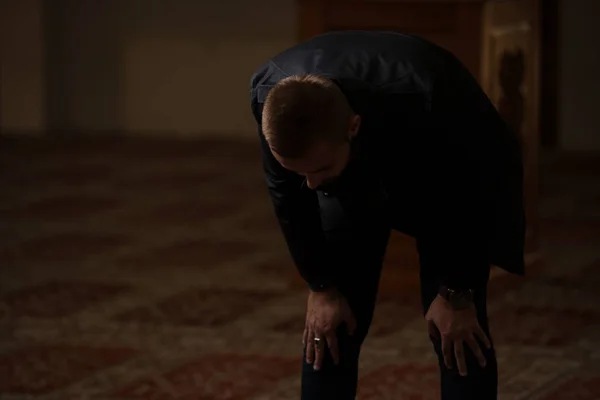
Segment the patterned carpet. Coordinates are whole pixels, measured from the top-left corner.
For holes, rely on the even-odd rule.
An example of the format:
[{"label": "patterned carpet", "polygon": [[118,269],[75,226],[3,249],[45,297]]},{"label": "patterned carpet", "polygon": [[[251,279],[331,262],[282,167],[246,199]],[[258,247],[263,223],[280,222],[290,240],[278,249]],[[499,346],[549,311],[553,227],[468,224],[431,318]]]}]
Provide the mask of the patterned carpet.
[{"label": "patterned carpet", "polygon": [[[306,293],[291,264],[274,221],[262,181],[256,146],[229,143],[127,139],[3,139],[0,145],[0,399],[189,400],[298,399],[302,322]],[[524,280],[500,275],[492,281],[490,311],[500,365],[501,399],[582,400],[600,399],[600,164],[597,157],[550,155],[542,163],[541,206],[545,267]],[[421,317],[415,280],[416,258],[412,247],[396,248],[387,261],[375,320],[362,357],[359,399],[427,400],[439,398],[437,364]]]}]

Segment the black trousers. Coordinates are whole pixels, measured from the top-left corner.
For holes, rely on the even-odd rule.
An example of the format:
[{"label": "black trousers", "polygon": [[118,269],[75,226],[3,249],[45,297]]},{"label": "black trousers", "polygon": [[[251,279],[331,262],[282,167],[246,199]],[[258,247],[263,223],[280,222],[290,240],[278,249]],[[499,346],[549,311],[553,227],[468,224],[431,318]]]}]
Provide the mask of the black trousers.
[{"label": "black trousers", "polygon": [[[391,229],[378,219],[368,219],[353,228],[333,223],[324,226],[332,247],[336,248],[342,270],[340,274],[341,279],[338,289],[347,299],[357,321],[357,328],[353,336],[349,336],[345,326],[338,327],[338,336],[340,362],[336,367],[327,351],[321,369],[317,371],[303,358],[301,400],[348,400],[355,399],[357,389],[359,357],[362,344],[368,333],[376,303],[380,274]],[[440,340],[431,337],[433,350],[437,353],[441,375],[441,388],[442,400],[497,400],[498,372],[494,348],[487,350],[482,345],[482,350],[487,359],[486,368],[481,368],[469,348],[465,345],[465,355],[469,374],[464,377],[459,375],[456,366],[450,370],[446,368],[442,357]],[[423,237],[416,237],[420,263],[421,296],[424,316],[437,294],[438,286],[435,276],[435,270],[444,264],[444,256]],[[475,304],[480,325],[491,340],[488,323],[487,312],[486,290],[490,269],[486,260],[465,260],[465,262],[481,262],[481,276],[476,280],[480,282],[475,289]]]}]

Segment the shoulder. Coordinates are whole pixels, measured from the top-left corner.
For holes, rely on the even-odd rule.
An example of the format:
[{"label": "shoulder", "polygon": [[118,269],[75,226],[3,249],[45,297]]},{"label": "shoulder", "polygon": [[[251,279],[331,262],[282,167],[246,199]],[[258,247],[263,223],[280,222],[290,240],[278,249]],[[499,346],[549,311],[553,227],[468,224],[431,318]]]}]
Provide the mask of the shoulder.
[{"label": "shoulder", "polygon": [[281,80],[290,75],[276,64],[273,59],[271,59],[257,68],[252,75],[250,81],[250,88],[251,102],[264,103],[266,99],[267,95],[271,88],[277,84]]},{"label": "shoulder", "polygon": [[271,74],[271,60],[268,61],[260,65],[252,74],[250,78],[250,83],[249,88],[252,96],[256,95],[257,88],[263,84],[268,79]]}]

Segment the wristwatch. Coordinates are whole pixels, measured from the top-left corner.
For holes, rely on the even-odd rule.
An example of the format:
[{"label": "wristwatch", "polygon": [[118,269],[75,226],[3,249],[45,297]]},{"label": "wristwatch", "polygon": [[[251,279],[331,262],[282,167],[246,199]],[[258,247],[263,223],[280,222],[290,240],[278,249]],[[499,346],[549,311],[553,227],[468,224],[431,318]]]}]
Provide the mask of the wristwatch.
[{"label": "wristwatch", "polygon": [[457,309],[458,310],[468,308],[473,302],[473,289],[465,289],[457,290],[446,287],[448,286],[441,285],[439,289],[439,295],[447,301],[453,309]]},{"label": "wristwatch", "polygon": [[336,286],[332,284],[317,283],[319,284],[309,283],[308,285],[309,289],[313,292],[324,292],[334,288]]}]

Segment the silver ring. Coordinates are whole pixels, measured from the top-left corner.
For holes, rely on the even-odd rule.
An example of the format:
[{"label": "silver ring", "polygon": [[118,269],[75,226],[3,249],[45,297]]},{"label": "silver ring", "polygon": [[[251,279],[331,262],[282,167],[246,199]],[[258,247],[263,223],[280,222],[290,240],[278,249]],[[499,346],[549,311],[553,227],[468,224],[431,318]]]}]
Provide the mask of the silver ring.
[{"label": "silver ring", "polygon": [[313,339],[315,347],[318,349],[320,348],[321,338],[316,337]]}]

